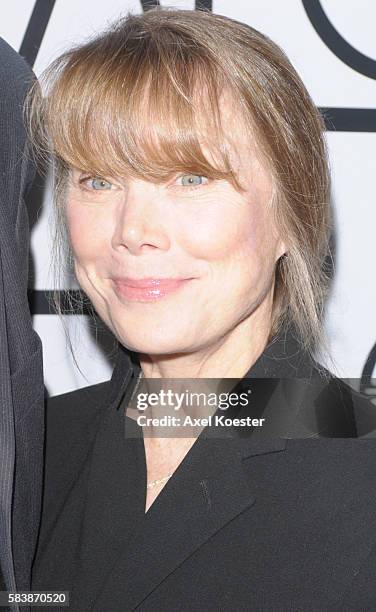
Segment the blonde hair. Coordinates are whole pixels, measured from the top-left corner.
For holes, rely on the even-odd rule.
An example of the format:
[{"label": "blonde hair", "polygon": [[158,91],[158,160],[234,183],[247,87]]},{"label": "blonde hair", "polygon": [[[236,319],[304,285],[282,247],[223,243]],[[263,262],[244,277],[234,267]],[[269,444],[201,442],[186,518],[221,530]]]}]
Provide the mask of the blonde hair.
[{"label": "blonde hair", "polygon": [[[68,169],[72,166],[99,176],[127,175],[157,182],[165,180],[172,174],[183,170],[217,179],[226,178],[238,189],[242,189],[228,159],[219,103],[223,91],[229,92],[269,168],[276,189],[272,207],[276,225],[288,248],[288,253],[277,261],[270,337],[274,336],[285,322],[293,323],[304,346],[312,352],[317,344],[324,342],[322,316],[329,283],[325,262],[328,255],[331,224],[329,199],[330,183],[323,121],[298,75],[281,49],[268,38],[249,26],[231,19],[205,11],[175,10],[158,7],[140,15],[128,14],[95,38],[66,52],[53,62],[41,77],[42,93],[35,87],[28,101],[29,122],[33,139],[40,151],[53,155],[58,233],[70,252],[64,216],[64,187]],[[208,134],[215,159],[208,159],[201,144]]]}]

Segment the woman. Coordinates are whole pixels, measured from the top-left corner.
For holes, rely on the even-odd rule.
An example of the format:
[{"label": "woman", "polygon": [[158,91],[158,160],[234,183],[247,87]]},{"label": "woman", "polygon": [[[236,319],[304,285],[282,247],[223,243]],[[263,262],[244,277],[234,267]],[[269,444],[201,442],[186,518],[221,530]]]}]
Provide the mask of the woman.
[{"label": "woman", "polygon": [[[312,418],[323,435],[354,436],[366,410],[359,399],[353,407],[350,394],[313,360],[314,345],[321,337],[321,316],[327,284],[324,266],[330,229],[328,172],[322,122],[301,81],[280,49],[260,33],[238,22],[205,12],[154,9],[141,16],[128,16],[100,36],[57,59],[45,76],[43,101],[35,96],[32,116],[42,128],[55,164],[57,214],[71,250],[76,278],[98,314],[119,341],[118,359],[111,381],[51,399],[48,407],[45,491],[39,546],[34,568],[33,590],[69,590],[71,610],[286,610],[363,609],[374,589],[365,588],[369,567],[366,560],[376,542],[371,520],[374,449],[373,441],[299,440],[313,434]],[[207,384],[207,391],[251,390],[252,400],[245,406],[236,405],[226,414],[265,417],[261,425],[204,427],[202,422],[179,435],[178,426],[168,430],[157,419],[145,426],[137,419],[141,408],[133,403],[141,391],[166,382],[180,390]],[[151,417],[163,415],[162,400],[149,410]]]}]

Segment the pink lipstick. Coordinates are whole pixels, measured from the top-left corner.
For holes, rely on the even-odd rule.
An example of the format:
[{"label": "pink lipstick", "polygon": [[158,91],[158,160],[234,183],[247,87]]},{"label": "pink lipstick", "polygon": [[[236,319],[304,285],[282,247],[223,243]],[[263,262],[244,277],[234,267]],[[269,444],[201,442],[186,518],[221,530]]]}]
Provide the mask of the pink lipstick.
[{"label": "pink lipstick", "polygon": [[177,291],[186,285],[192,278],[150,278],[140,279],[122,278],[120,279],[114,279],[115,290],[119,296],[126,300],[133,301],[146,302],[155,301],[167,296]]}]

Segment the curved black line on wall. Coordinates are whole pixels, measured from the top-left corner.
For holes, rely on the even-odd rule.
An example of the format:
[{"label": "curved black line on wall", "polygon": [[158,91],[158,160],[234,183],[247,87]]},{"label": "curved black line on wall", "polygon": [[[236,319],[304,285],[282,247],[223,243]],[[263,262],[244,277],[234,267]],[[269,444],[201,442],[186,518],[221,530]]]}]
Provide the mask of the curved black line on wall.
[{"label": "curved black line on wall", "polygon": [[[361,377],[360,391],[364,393],[367,389],[372,388],[372,380],[373,374],[376,368],[376,342],[370,352],[367,358],[362,372]],[[375,389],[375,395],[376,393],[376,387]]]},{"label": "curved black line on wall", "polygon": [[[195,3],[195,10],[203,10],[212,11],[212,0],[196,0]],[[141,5],[144,12],[153,8],[156,6],[160,6],[160,4],[159,0],[141,0]]]},{"label": "curved black line on wall", "polygon": [[49,21],[55,4],[55,0],[36,0],[30,19],[19,50],[20,55],[23,56],[30,66],[33,67],[37,56]]},{"label": "curved black line on wall", "polygon": [[203,10],[212,11],[212,0],[196,0],[195,5],[195,10]]},{"label": "curved black line on wall", "polygon": [[145,12],[155,7],[160,5],[159,0],[141,0],[141,4],[143,12]]},{"label": "curved black line on wall", "polygon": [[331,22],[324,11],[319,0],[302,0],[303,6],[312,25],[319,36],[326,46],[344,63],[359,73],[376,80],[376,61],[357,50],[340,35]]}]

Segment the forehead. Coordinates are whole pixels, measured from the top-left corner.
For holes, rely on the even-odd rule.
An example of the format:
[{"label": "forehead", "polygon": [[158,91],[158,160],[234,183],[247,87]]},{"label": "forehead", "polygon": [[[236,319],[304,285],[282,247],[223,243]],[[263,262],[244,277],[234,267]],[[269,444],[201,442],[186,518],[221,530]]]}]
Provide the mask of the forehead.
[{"label": "forehead", "polygon": [[176,172],[186,170],[216,179],[230,179],[238,188],[236,175],[242,165],[248,165],[260,155],[249,119],[229,87],[220,82],[214,76],[202,79],[195,73],[185,90],[166,74],[162,72],[162,82],[150,73],[150,66],[145,70],[141,80],[124,80],[124,74],[115,78],[113,74],[106,73],[106,77],[99,80],[97,72],[91,66],[93,74],[84,69],[86,64],[79,64],[63,73],[49,99],[48,127],[56,156],[67,166],[102,175],[131,176],[156,182],[163,181]]},{"label": "forehead", "polygon": [[[253,182],[259,177],[263,180],[269,179],[272,182],[272,170],[259,141],[253,121],[246,116],[241,106],[230,92],[224,92],[221,96],[219,102],[220,117],[224,146],[232,167],[237,174],[241,183],[246,187],[251,176]],[[207,155],[211,154],[210,144],[207,150]],[[207,145],[203,143],[204,148]]]}]

